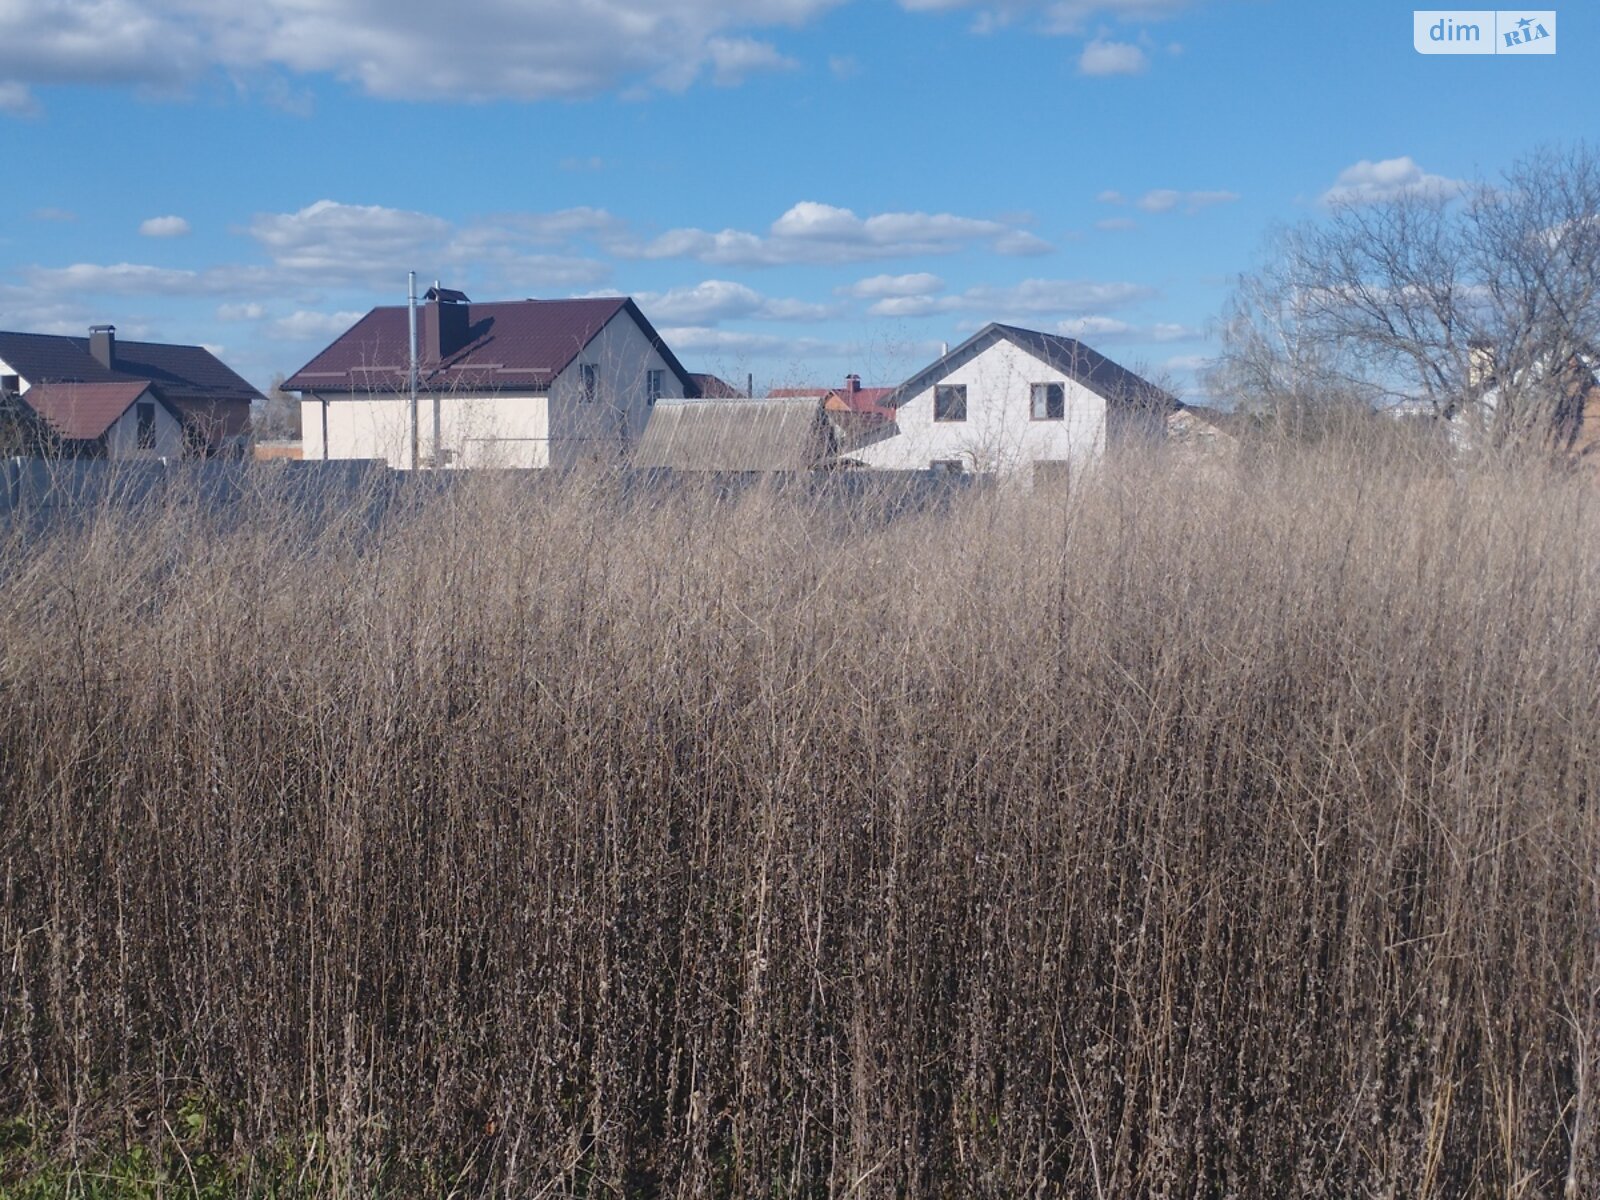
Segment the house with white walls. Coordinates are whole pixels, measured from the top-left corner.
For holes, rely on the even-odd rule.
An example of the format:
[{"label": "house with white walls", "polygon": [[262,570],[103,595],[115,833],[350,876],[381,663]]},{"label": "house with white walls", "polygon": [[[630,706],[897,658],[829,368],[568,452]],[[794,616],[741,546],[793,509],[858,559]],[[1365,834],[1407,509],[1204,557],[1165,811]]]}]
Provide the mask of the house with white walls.
[{"label": "house with white walls", "polygon": [[117,339],[114,325],[92,325],[87,337],[0,331],[0,422],[10,432],[0,438],[27,452],[116,459],[203,457],[241,452],[249,429],[250,408],[261,394],[204,347]]},{"label": "house with white walls", "polygon": [[542,468],[625,461],[642,435],[656,401],[695,395],[695,383],[631,299],[623,297],[474,303],[457,290],[430,288],[418,312],[417,399],[414,425],[411,405],[409,316],[406,305],[375,308],[281,385],[301,395],[304,459],[381,459],[394,466]]},{"label": "house with white walls", "polygon": [[882,469],[950,471],[1011,476],[1027,484],[1096,462],[1117,445],[1163,438],[1167,415],[1180,405],[1169,393],[1072,338],[992,323],[892,391],[879,405],[893,412],[893,420],[841,450],[841,458],[856,465]]}]

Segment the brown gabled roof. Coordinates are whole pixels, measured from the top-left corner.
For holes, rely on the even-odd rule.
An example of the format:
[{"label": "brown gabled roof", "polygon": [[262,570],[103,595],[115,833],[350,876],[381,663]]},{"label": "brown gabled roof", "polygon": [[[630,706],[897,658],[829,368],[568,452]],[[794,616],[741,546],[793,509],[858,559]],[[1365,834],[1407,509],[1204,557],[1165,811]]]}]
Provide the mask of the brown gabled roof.
[{"label": "brown gabled roof", "polygon": [[161,398],[152,385],[142,380],[94,383],[48,383],[32,386],[21,398],[60,438],[71,440],[97,440],[135,403],[142,399],[161,404]]},{"label": "brown gabled roof", "polygon": [[248,402],[261,398],[257,390],[203,347],[116,339],[112,368],[106,368],[90,353],[89,338],[5,331],[0,331],[0,359],[32,385],[61,382],[104,383],[143,381],[157,384],[168,401],[212,402],[234,400]]},{"label": "brown gabled roof", "polygon": [[[429,361],[423,348],[418,384],[426,390],[498,391],[510,388],[544,391],[614,317],[625,311],[638,325],[687,391],[694,389],[692,379],[630,298],[613,297],[591,299],[539,300],[469,303],[465,344],[439,361]],[[317,393],[400,392],[408,386],[409,329],[406,305],[375,308],[281,385],[285,390]],[[419,326],[434,318],[434,306],[419,307]],[[419,334],[419,346],[426,347],[429,338]]]},{"label": "brown gabled roof", "polygon": [[694,397],[708,399],[728,399],[745,398],[744,393],[731,384],[714,374],[706,373],[691,373],[690,377],[694,385]]}]

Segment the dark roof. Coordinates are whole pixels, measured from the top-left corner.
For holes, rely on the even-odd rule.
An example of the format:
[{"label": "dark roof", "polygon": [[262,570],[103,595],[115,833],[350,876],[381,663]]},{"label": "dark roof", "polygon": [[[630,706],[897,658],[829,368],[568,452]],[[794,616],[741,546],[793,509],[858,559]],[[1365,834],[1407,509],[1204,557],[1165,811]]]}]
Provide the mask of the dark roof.
[{"label": "dark roof", "polygon": [[96,383],[147,381],[158,385],[165,399],[174,403],[238,400],[248,402],[261,398],[260,393],[203,347],[115,339],[113,369],[106,369],[89,351],[89,338],[0,331],[0,358],[31,385],[61,382]]},{"label": "dark roof", "polygon": [[59,382],[34,385],[20,397],[59,437],[71,440],[91,440],[99,438],[136,402],[147,397],[160,404],[160,397],[149,382],[136,380],[128,381],[92,383]]},{"label": "dark roof", "polygon": [[990,324],[900,386],[879,403],[896,409],[951,372],[973,359],[1001,339],[1009,340],[1111,403],[1150,405],[1171,410],[1179,404],[1177,398],[1073,338],[994,323]]},{"label": "dark roof", "polygon": [[744,393],[731,384],[714,374],[706,373],[691,373],[690,378],[693,385],[695,397],[709,399],[729,399],[744,398]]},{"label": "dark roof", "polygon": [[[440,361],[428,361],[422,348],[418,385],[427,390],[499,391],[508,388],[545,390],[611,320],[624,311],[633,319],[688,392],[694,389],[694,382],[630,298],[614,297],[589,299],[530,300],[461,304],[467,319],[466,344]],[[407,388],[409,347],[408,309],[404,306],[376,307],[281,385],[285,390],[317,393],[400,392]],[[419,325],[433,317],[430,306],[419,307]]]},{"label": "dark roof", "polygon": [[441,300],[452,303],[468,303],[469,299],[464,292],[435,285],[429,288],[423,298],[428,301]]},{"label": "dark roof", "polygon": [[829,458],[835,443],[833,431],[816,399],[769,399],[761,400],[664,400],[657,403],[633,456],[634,467],[700,471],[801,471],[817,467]]}]

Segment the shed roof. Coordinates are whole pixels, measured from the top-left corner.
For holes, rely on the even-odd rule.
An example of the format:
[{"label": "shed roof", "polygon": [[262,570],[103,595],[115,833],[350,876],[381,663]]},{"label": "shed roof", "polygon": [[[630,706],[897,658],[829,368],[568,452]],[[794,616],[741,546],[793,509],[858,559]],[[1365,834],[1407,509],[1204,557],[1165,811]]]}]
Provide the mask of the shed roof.
[{"label": "shed roof", "polygon": [[828,459],[834,447],[834,434],[815,398],[747,400],[664,400],[657,403],[634,454],[635,467],[703,471],[796,471],[812,469]]}]

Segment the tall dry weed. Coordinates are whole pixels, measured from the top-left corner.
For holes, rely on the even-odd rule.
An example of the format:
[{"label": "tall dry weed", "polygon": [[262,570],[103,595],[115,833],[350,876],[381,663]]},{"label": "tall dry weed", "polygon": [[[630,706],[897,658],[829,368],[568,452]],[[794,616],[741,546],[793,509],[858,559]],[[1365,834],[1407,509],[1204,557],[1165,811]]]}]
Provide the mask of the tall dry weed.
[{"label": "tall dry weed", "polygon": [[1323,446],[1204,473],[1124,461],[1065,494],[974,493],[921,516],[808,502],[792,493],[624,489],[602,479],[481,480],[393,504],[383,520],[307,518],[271,489],[228,519],[176,501],[157,514],[116,513],[6,545],[0,598],[0,1107],[51,1131],[57,1154],[165,1138],[164,1114],[199,1106],[215,1150],[248,1164],[291,1147],[305,1193],[734,1196],[1593,1196],[1600,1033],[1600,522],[1591,490],[1571,480],[1368,460]]}]

